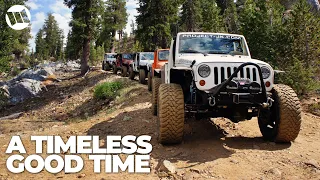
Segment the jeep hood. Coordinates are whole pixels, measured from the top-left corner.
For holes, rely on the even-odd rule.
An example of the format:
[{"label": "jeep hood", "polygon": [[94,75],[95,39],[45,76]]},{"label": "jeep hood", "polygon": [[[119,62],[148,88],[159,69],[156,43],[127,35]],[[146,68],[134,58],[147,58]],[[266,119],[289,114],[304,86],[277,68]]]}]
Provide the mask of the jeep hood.
[{"label": "jeep hood", "polygon": [[206,56],[202,55],[187,55],[189,56],[181,55],[183,56],[179,56],[176,62],[176,67],[181,66],[186,66],[190,67],[190,66],[195,59],[196,62],[194,66],[196,66],[203,63],[234,63],[238,64],[238,63],[242,64],[243,63],[250,62],[255,63],[259,65],[269,65],[269,64],[260,60],[252,59],[252,58],[248,56],[244,56],[234,55],[236,56],[228,55],[210,55]]}]

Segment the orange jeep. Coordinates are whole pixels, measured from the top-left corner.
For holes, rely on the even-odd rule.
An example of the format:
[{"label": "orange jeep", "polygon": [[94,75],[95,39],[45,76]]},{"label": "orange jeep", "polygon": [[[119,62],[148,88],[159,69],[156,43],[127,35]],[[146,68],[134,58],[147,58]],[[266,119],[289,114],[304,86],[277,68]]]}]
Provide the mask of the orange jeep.
[{"label": "orange jeep", "polygon": [[155,114],[156,116],[157,109],[156,105],[157,99],[156,100],[157,96],[158,90],[161,83],[161,68],[168,62],[169,56],[169,50],[171,49],[159,49],[155,51],[154,58],[154,63],[152,64],[152,68],[151,72],[148,73],[148,90],[154,92],[151,94],[153,94],[152,98],[153,104],[152,108],[153,114]]}]

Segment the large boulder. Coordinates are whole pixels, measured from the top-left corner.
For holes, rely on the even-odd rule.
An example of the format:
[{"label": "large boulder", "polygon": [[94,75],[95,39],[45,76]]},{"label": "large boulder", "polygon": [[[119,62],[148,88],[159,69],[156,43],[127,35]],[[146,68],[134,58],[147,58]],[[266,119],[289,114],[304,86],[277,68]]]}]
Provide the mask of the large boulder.
[{"label": "large boulder", "polygon": [[24,71],[12,79],[6,82],[2,83],[0,83],[0,86],[2,86],[5,84],[9,86],[11,86],[15,84],[19,81],[21,81],[24,79],[30,79],[38,81],[45,81],[48,79],[56,79],[56,78],[53,72],[52,68],[51,68],[45,67],[47,68],[36,69],[38,70],[30,69],[24,70]]},{"label": "large boulder", "polygon": [[22,79],[22,80],[8,86],[9,98],[10,105],[11,104],[16,104],[22,102],[27,99],[34,97],[36,97],[41,90],[41,82],[37,80],[31,79]]},{"label": "large boulder", "polygon": [[66,64],[66,66],[67,70],[74,71],[79,71],[81,67],[81,66],[79,62],[79,60],[75,60],[77,61],[68,61]]}]

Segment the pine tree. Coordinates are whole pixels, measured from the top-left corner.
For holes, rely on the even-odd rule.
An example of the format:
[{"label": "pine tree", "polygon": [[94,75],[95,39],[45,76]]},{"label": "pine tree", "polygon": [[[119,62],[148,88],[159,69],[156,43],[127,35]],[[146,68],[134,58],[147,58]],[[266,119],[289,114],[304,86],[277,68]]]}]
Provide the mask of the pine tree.
[{"label": "pine tree", "polygon": [[181,24],[183,28],[184,32],[185,31],[191,32],[200,31],[202,22],[202,11],[200,5],[200,0],[185,0],[185,1],[182,6],[181,20]]},{"label": "pine tree", "polygon": [[282,43],[287,43],[291,47],[287,49],[289,53],[285,55],[289,57],[285,63],[281,67],[287,72],[282,80],[293,87],[299,94],[304,94],[309,91],[313,89],[315,85],[314,76],[315,72],[319,72],[319,68],[320,60],[319,61],[320,53],[319,41],[320,37],[320,24],[319,26],[320,19],[319,15],[312,13],[311,8],[312,8],[307,2],[303,0],[299,0],[294,6],[289,18],[285,25],[287,34],[289,41]]},{"label": "pine tree", "polygon": [[49,53],[48,55],[51,57],[45,57],[48,58],[53,57],[57,58],[57,48],[59,40],[59,30],[60,32],[58,24],[53,15],[49,13],[46,20],[45,21],[43,28],[45,36],[44,41],[45,39],[46,45],[46,47]]},{"label": "pine tree", "polygon": [[226,7],[227,7],[224,12],[224,19],[227,32],[232,33],[238,33],[239,29],[239,25],[238,16],[236,5],[234,2],[234,0],[226,0]]},{"label": "pine tree", "polygon": [[63,60],[64,58],[64,34],[63,30],[60,30],[58,35],[57,48],[57,56],[58,60]]},{"label": "pine tree", "polygon": [[201,28],[202,26],[202,31],[207,32],[222,32],[226,31],[224,29],[223,18],[220,14],[220,9],[217,5],[215,1],[209,0],[201,0],[202,18],[203,22]]},{"label": "pine tree", "polygon": [[[121,35],[121,31],[125,28],[127,21],[128,13],[127,15],[126,8],[126,1],[124,0],[107,0],[105,3],[105,11],[103,15],[103,25],[101,34],[99,39],[99,43],[96,44],[100,46],[100,45],[104,44],[101,42],[104,42],[109,41],[104,45],[109,45],[110,50],[107,50],[113,52],[114,52],[115,46],[114,42],[116,38],[117,32]],[[106,51],[107,47],[105,47]]]},{"label": "pine tree", "polygon": [[268,44],[270,35],[269,31],[268,26],[270,26],[269,21],[269,16],[266,7],[266,1],[262,0],[247,0],[240,16],[241,27],[240,28],[242,33],[246,38],[249,45],[250,51],[253,58],[258,58],[265,61],[271,60],[268,53],[269,51]]},{"label": "pine tree", "polygon": [[14,59],[12,55],[16,55],[15,56],[18,60],[27,55],[23,53],[28,50],[28,40],[31,38],[30,33],[30,29],[28,28],[20,31],[16,31],[10,28],[7,24],[5,19],[5,15],[10,7],[17,4],[24,5],[26,1],[27,0],[17,0],[13,1],[0,1],[0,17],[2,17],[0,20],[0,30],[1,28],[0,35],[0,72],[8,72],[10,69],[10,64]]},{"label": "pine tree", "polygon": [[36,52],[35,53],[37,58],[41,60],[42,60],[48,56],[48,52],[46,47],[46,43],[43,37],[44,37],[44,30],[41,28],[38,32],[36,36],[35,43]]},{"label": "pine tree", "polygon": [[219,15],[223,15],[223,14],[227,8],[227,1],[229,0],[218,0],[216,1],[218,6],[221,10],[221,14]]},{"label": "pine tree", "polygon": [[130,25],[131,29],[130,36],[135,36],[135,31],[136,31],[135,27],[135,23],[132,19],[132,21]]},{"label": "pine tree", "polygon": [[137,25],[137,39],[141,44],[141,45],[145,51],[153,51],[159,47],[164,48],[168,48],[170,44],[172,36],[172,32],[174,32],[171,25],[177,23],[178,19],[178,12],[180,1],[162,0],[139,0],[140,7],[137,9],[139,14],[136,19]]},{"label": "pine tree", "polygon": [[43,26],[38,32],[36,36],[36,42],[35,40],[36,47],[36,51],[37,57],[41,59],[41,60],[45,59],[47,60],[52,57],[54,58],[52,59],[58,59],[62,57],[63,45],[64,38],[62,29],[60,29],[57,22],[52,14],[48,14],[48,15]]},{"label": "pine tree", "polygon": [[72,8],[72,17],[71,26],[74,27],[73,32],[78,38],[82,40],[82,47],[81,70],[81,75],[85,75],[89,70],[89,66],[88,63],[90,55],[90,47],[91,41],[95,34],[97,30],[98,26],[98,20],[102,13],[103,9],[103,1],[101,0],[84,0],[80,1],[70,0],[64,0],[65,4],[70,8]]},{"label": "pine tree", "polygon": [[90,49],[90,63],[93,67],[96,63],[97,61],[97,53],[96,49],[95,49],[93,44],[91,44]]},{"label": "pine tree", "polygon": [[104,58],[105,51],[104,50],[102,46],[98,46],[97,49],[97,53],[98,61],[101,62]]},{"label": "pine tree", "polygon": [[69,32],[67,38],[67,42],[65,52],[65,57],[68,59],[73,59],[71,60],[79,59],[81,55],[83,39],[82,41],[79,37],[81,33],[80,28],[75,26],[72,26],[72,28]]}]

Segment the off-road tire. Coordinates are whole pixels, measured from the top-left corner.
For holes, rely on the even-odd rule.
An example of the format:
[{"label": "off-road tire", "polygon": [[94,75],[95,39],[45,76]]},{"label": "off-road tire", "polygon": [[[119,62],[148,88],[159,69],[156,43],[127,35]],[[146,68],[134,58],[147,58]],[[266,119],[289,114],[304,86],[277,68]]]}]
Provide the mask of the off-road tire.
[{"label": "off-road tire", "polygon": [[139,81],[141,84],[145,84],[146,82],[146,73],[144,69],[140,69],[139,72]]},{"label": "off-road tire", "polygon": [[180,85],[176,84],[161,84],[159,88],[158,109],[159,124],[158,128],[159,130],[158,135],[158,139],[160,143],[165,144],[172,144],[181,143],[183,139],[184,125],[185,115],[184,102],[184,98],[183,91]]},{"label": "off-road tire", "polygon": [[148,91],[152,91],[152,81],[151,72],[148,72]]},{"label": "off-road tire", "polygon": [[113,74],[117,74],[118,70],[116,65],[114,63],[113,68]]},{"label": "off-road tire", "polygon": [[106,71],[110,71],[110,69],[111,69],[109,64],[107,63],[106,62],[104,69]]},{"label": "off-road tire", "polygon": [[128,70],[127,66],[122,66],[122,75],[121,73],[122,77],[127,77],[128,75]]},{"label": "off-road tire", "polygon": [[152,79],[152,88],[153,86],[152,91],[152,114],[156,116],[157,115],[158,105],[158,92],[159,94],[158,90],[161,83],[161,79],[156,77],[155,77],[153,78]]},{"label": "off-road tire", "polygon": [[[300,102],[296,94],[292,88],[286,85],[278,84],[273,87],[272,96],[274,100],[273,106],[268,110],[261,110],[260,115],[258,118],[259,127],[264,139],[271,141],[280,142],[287,142],[294,141],[297,137],[300,131],[301,123],[301,107]],[[273,128],[270,128],[269,124],[273,124]]]},{"label": "off-road tire", "polygon": [[102,70],[105,70],[105,62],[103,62],[102,65]]},{"label": "off-road tire", "polygon": [[135,72],[133,71],[133,67],[130,66],[129,69],[129,79],[134,80],[135,76]]}]

